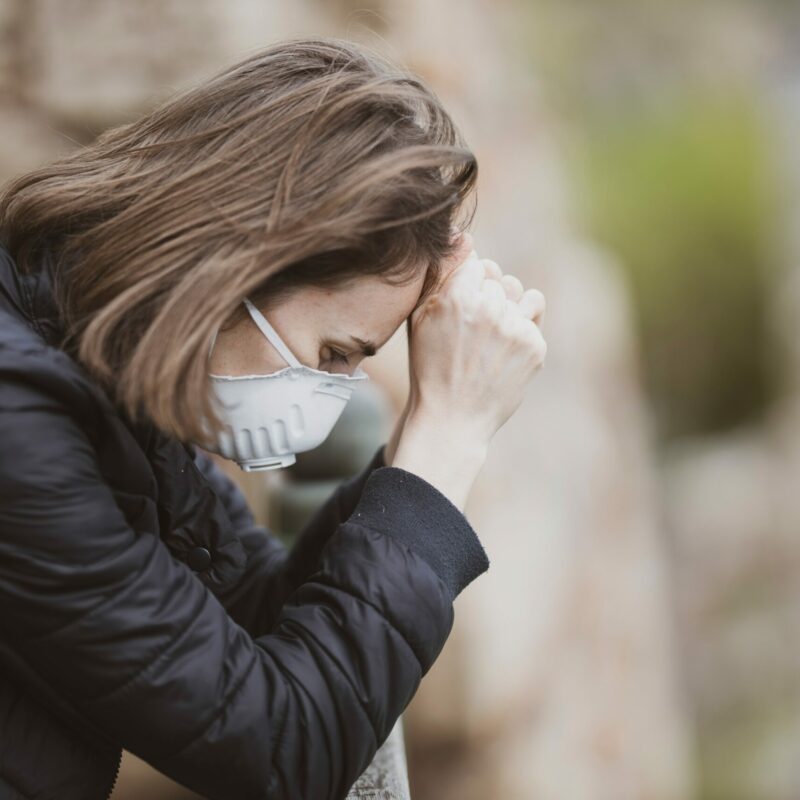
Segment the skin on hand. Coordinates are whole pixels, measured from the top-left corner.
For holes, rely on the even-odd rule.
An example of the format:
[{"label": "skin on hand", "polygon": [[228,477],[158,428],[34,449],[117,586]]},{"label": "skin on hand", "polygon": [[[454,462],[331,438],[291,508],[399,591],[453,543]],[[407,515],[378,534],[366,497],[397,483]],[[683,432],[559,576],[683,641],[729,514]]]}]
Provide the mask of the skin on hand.
[{"label": "skin on hand", "polygon": [[[463,268],[468,260],[478,260],[483,267],[482,280],[496,282],[503,291],[506,300],[510,303],[515,303],[522,317],[532,321],[538,328],[543,324],[546,307],[545,296],[537,289],[525,290],[520,280],[511,274],[504,275],[497,262],[491,259],[479,259],[473,247],[473,236],[467,232],[461,235],[461,243],[451,259],[443,266],[443,276],[438,290],[443,291],[456,276],[459,269]],[[402,413],[396,423],[385,450],[385,459],[387,464],[393,464],[396,452],[412,407],[416,405],[417,399],[414,392],[414,384],[412,380],[412,390]],[[542,364],[546,348],[543,339],[539,342],[539,337],[533,336],[536,340],[534,347],[540,349]],[[489,293],[498,294],[494,287],[487,286]],[[473,274],[477,275],[481,274],[479,268],[473,267]],[[416,319],[423,312],[418,310]]]}]

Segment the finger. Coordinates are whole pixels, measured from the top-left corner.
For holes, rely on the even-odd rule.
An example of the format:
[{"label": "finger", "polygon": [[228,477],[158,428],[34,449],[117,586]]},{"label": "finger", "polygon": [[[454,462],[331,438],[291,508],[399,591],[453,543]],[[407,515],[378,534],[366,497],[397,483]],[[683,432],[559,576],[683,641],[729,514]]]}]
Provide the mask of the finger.
[{"label": "finger", "polygon": [[491,259],[486,258],[482,259],[485,268],[486,276],[499,281],[503,275],[502,271],[497,262]]},{"label": "finger", "polygon": [[522,297],[524,292],[524,288],[521,282],[516,276],[509,274],[504,274],[500,280],[505,290],[507,297],[511,300],[518,303]]},{"label": "finger", "polygon": [[530,289],[524,292],[519,302],[520,309],[525,317],[534,321],[538,325],[542,325],[546,309],[546,302],[545,297],[542,292],[537,289]]},{"label": "finger", "polygon": [[534,360],[538,366],[542,366],[545,362],[547,351],[547,343],[539,327],[534,324],[528,332],[532,355]]},{"label": "finger", "polygon": [[507,319],[512,330],[521,330],[533,324],[529,319],[523,317],[517,302],[508,298],[506,294],[505,302],[504,315]]},{"label": "finger", "polygon": [[463,290],[476,292],[480,290],[485,278],[485,272],[483,264],[479,259],[473,258],[469,258],[455,269],[448,278],[449,285],[452,290],[460,291]]},{"label": "finger", "polygon": [[498,281],[491,278],[486,278],[482,284],[480,290],[485,302],[490,310],[492,315],[497,318],[501,317],[504,313],[507,300],[504,289]]}]

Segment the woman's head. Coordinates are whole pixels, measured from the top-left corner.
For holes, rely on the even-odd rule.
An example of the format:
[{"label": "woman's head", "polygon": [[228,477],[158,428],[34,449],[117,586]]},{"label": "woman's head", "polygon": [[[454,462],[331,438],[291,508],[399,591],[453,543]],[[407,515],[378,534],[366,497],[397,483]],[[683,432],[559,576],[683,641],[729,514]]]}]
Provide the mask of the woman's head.
[{"label": "woman's head", "polygon": [[[215,421],[208,383],[207,349],[215,332],[241,330],[245,295],[276,319],[289,339],[314,326],[304,314],[345,314],[350,301],[371,297],[376,306],[359,323],[362,333],[381,342],[435,285],[442,262],[452,254],[451,227],[477,179],[477,162],[433,92],[417,77],[362,46],[335,38],[308,38],[277,43],[168,100],[136,121],[104,131],[92,144],[12,182],[0,200],[0,236],[22,270],[34,269],[45,258],[52,259],[56,300],[64,320],[64,343],[133,417],[144,411],[157,425],[187,440],[199,436],[203,417]],[[383,302],[388,312],[382,322],[375,310]]]}]

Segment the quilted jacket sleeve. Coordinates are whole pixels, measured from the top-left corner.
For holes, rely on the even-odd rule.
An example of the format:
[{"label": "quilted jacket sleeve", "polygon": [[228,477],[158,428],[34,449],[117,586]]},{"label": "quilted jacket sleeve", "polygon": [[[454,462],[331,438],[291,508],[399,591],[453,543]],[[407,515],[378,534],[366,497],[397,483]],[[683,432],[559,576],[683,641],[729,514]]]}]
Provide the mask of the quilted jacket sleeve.
[{"label": "quilted jacket sleeve", "polygon": [[467,519],[445,496],[417,475],[395,467],[381,467],[369,474],[354,510],[326,540],[316,568],[287,598],[270,633],[253,637],[231,617],[216,596],[152,534],[130,528],[98,470],[93,449],[81,426],[48,394],[20,389],[11,402],[0,402],[0,636],[41,680],[47,681],[81,715],[122,746],[181,783],[212,800],[260,798],[342,798],[374,756],[443,647],[454,621],[453,598],[489,566],[487,557]]},{"label": "quilted jacket sleeve", "polygon": [[257,524],[243,494],[234,481],[219,468],[208,454],[198,449],[194,459],[196,465],[223,503],[237,535],[247,553],[247,567],[241,579],[220,599],[230,615],[254,637],[270,631],[279,611],[289,594],[317,568],[321,550],[340,524],[352,514],[368,478],[374,470],[386,465],[384,458],[385,445],[381,445],[364,468],[357,474],[342,482],[313,514],[288,551],[280,539],[264,527]]}]

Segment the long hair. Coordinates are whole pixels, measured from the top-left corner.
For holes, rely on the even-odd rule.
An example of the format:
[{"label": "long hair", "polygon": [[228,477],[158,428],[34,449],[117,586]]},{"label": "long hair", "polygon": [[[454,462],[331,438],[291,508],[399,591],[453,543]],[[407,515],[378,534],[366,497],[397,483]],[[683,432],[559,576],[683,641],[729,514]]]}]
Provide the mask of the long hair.
[{"label": "long hair", "polygon": [[0,238],[22,271],[36,270],[47,257],[52,268],[54,296],[63,325],[62,348],[68,348],[133,420],[143,413],[164,430],[186,441],[203,437],[205,420],[219,430],[207,376],[207,354],[214,331],[241,319],[243,297],[269,305],[301,285],[339,287],[361,275],[380,275],[389,282],[404,283],[427,269],[422,298],[437,284],[440,263],[452,253],[451,226],[477,178],[477,162],[436,95],[420,78],[365,46],[334,37],[289,39],[264,48],[199,85],[173,95],[137,120],[105,130],[89,145],[12,181],[0,197]]}]

